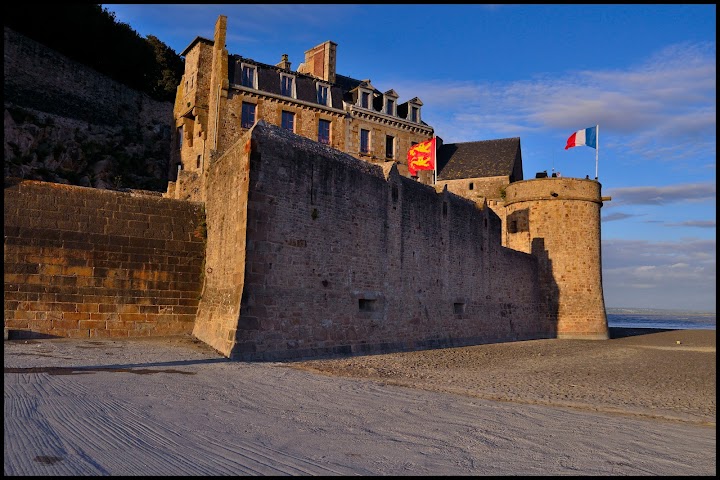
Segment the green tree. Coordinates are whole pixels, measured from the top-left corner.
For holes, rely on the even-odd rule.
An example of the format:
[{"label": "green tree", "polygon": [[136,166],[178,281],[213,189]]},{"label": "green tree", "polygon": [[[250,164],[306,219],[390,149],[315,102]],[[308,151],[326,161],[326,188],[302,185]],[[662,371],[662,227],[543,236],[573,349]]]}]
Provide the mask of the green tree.
[{"label": "green tree", "polygon": [[154,36],[142,37],[127,24],[116,20],[115,14],[98,4],[73,4],[51,3],[40,5],[18,2],[4,9],[4,25],[30,38],[129,87],[146,93],[159,100],[172,101],[183,72],[183,62],[180,56]]},{"label": "green tree", "polygon": [[155,56],[155,82],[153,96],[163,100],[174,101],[177,87],[184,71],[184,63],[181,57],[173,50],[153,35],[147,35],[146,40],[153,49]]}]

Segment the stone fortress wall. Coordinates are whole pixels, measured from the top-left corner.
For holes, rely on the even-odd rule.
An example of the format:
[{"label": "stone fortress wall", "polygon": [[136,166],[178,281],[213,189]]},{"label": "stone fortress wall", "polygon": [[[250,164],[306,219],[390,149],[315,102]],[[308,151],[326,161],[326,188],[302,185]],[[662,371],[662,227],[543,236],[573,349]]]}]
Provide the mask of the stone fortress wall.
[{"label": "stone fortress wall", "polygon": [[259,123],[210,167],[206,207],[208,230],[205,289],[199,307],[194,335],[229,357],[250,360],[274,360],[334,354],[369,353],[555,337],[554,312],[548,311],[542,287],[538,282],[538,265],[535,256],[501,246],[501,221],[489,208],[402,176],[393,161],[381,168],[270,125]]},{"label": "stone fortress wall", "polygon": [[542,338],[608,338],[600,268],[600,184],[593,180],[560,178],[528,180],[509,184],[502,218],[493,211],[504,208],[497,202],[480,204],[401,176],[394,162],[374,165],[261,121],[208,167],[206,204],[191,202],[132,192],[118,192],[27,181],[5,181],[5,327],[26,333],[60,336],[119,337],[190,333],[230,358],[248,360],[277,360],[340,354],[374,353]]},{"label": "stone fortress wall", "polygon": [[5,178],[4,194],[4,327],[11,338],[28,338],[41,336],[92,338],[154,336],[192,333],[201,290],[205,240],[203,208],[200,204],[167,199],[146,193],[120,192],[36,181]]}]

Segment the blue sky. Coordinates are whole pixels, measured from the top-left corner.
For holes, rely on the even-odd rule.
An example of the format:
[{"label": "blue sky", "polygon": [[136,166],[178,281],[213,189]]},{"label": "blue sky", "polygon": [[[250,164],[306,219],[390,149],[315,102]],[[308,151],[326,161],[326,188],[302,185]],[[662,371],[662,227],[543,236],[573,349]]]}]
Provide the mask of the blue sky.
[{"label": "blue sky", "polygon": [[217,15],[228,16],[227,51],[268,64],[275,64],[287,53],[294,70],[304,59],[304,51],[329,39],[337,43],[337,73],[359,79],[369,79],[379,91],[396,90],[400,103],[417,96],[424,102],[422,117],[446,143],[520,137],[525,179],[534,178],[536,171],[559,171],[564,177],[595,178],[596,150],[589,147],[564,148],[567,138],[576,131],[599,124],[598,177],[605,195],[613,198],[602,207],[603,279],[606,306],[716,311],[716,5],[400,5],[358,4],[260,5],[114,4],[104,6],[141,35],[155,35],[179,54],[197,35],[212,39]]}]

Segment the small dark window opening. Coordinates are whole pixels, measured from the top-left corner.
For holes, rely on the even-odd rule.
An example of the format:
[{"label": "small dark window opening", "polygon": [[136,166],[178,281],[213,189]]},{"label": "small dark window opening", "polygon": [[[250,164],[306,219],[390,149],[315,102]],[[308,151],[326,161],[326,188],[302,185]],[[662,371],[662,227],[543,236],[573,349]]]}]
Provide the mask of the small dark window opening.
[{"label": "small dark window opening", "polygon": [[199,170],[201,163],[201,155],[198,155],[197,157],[196,164],[196,168],[198,168]]},{"label": "small dark window opening", "polygon": [[486,217],[484,220],[484,227],[487,227],[488,223]]},{"label": "small dark window opening", "polygon": [[447,216],[447,203],[445,202],[443,202],[442,211],[443,216]]},{"label": "small dark window opening", "polygon": [[394,158],[394,142],[395,140],[393,136],[387,135],[386,136],[386,158],[390,158],[390,159]]},{"label": "small dark window opening", "polygon": [[508,228],[509,233],[517,233],[518,229],[517,228],[517,221],[513,220],[514,221],[510,221]]},{"label": "small dark window opening", "polygon": [[393,183],[391,193],[393,202],[396,202],[398,199],[399,194],[397,185],[394,185]]},{"label": "small dark window opening", "polygon": [[372,312],[376,311],[376,308],[377,300],[373,299],[361,299],[363,298],[359,299],[359,311],[364,312]]},{"label": "small dark window opening", "polygon": [[475,183],[471,182],[469,184],[469,190],[473,190],[474,188],[474,184]]},{"label": "small dark window opening", "polygon": [[453,308],[454,314],[459,315],[464,313],[465,311],[465,303],[454,303]]}]

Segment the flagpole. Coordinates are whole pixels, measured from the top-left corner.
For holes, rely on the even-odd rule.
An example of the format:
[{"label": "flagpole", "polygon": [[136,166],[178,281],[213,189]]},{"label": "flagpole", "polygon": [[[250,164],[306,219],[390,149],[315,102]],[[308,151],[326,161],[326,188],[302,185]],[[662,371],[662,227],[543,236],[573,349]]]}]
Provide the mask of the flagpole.
[{"label": "flagpole", "polygon": [[436,184],[437,168],[437,148],[436,137],[434,133],[433,138],[433,145],[434,149],[433,156],[433,164],[434,168],[433,179],[433,186],[437,185]]},{"label": "flagpole", "polygon": [[598,180],[598,166],[599,146],[599,125],[596,125],[596,168],[595,179]]}]

